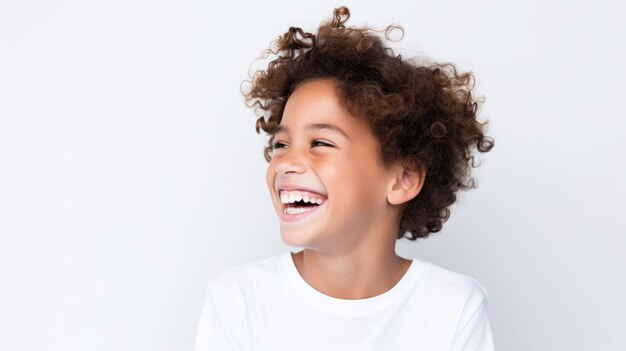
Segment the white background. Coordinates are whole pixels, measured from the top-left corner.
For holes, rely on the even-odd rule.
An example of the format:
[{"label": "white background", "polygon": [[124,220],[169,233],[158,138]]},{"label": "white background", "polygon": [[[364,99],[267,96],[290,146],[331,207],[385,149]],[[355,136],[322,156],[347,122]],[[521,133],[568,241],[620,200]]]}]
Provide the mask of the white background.
[{"label": "white background", "polygon": [[393,22],[405,28],[404,40],[389,44],[404,56],[425,55],[435,60],[452,62],[476,75],[476,94],[486,96],[480,118],[490,120],[489,134],[495,138],[495,149],[481,156],[482,164],[476,171],[479,188],[462,194],[442,232],[419,242],[398,241],[398,253],[407,258],[417,257],[474,277],[489,291],[489,311],[497,350],[625,350],[626,243],[625,128],[626,35],[623,6],[614,1],[308,1],[92,1],[1,1],[0,8],[0,350],[192,350],[207,280],[222,270],[289,250],[280,240],[278,221],[265,184],[264,136],[254,132],[255,114],[244,105],[239,89],[256,57],[293,24],[311,32],[340,5],[348,5],[352,13],[347,25],[370,25],[380,30]]}]

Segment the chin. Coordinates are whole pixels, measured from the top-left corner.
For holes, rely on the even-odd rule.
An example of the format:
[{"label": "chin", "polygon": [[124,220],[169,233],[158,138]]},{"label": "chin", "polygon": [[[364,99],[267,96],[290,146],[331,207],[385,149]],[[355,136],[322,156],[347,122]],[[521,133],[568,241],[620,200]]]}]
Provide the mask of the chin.
[{"label": "chin", "polygon": [[281,239],[286,245],[294,247],[302,248],[309,247],[311,241],[306,232],[301,230],[287,229],[281,228],[280,232],[281,236]]}]

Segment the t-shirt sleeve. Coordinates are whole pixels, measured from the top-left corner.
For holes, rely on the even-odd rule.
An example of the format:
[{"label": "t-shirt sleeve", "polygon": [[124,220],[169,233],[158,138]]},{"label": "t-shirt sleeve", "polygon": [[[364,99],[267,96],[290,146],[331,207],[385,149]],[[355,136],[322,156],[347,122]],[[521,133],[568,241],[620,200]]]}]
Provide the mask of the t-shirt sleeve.
[{"label": "t-shirt sleeve", "polygon": [[217,309],[210,284],[207,284],[205,298],[199,322],[197,328],[194,351],[232,351],[239,350],[230,331],[225,326],[221,318]]},{"label": "t-shirt sleeve", "polygon": [[494,351],[494,342],[491,327],[488,316],[487,305],[487,295],[485,294],[479,302],[476,307],[469,306],[465,309],[451,347],[449,351]]}]

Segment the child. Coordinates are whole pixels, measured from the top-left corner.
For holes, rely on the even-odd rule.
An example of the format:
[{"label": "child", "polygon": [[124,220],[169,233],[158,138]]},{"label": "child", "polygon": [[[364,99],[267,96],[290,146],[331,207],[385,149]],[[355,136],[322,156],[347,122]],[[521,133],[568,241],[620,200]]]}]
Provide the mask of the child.
[{"label": "child", "polygon": [[392,55],[379,37],[368,33],[368,28],[345,28],[349,10],[345,7],[336,9],[332,21],[322,23],[316,36],[293,27],[276,41],[278,58],[256,76],[245,98],[270,116],[258,118],[256,125],[271,136],[264,152],[268,166],[266,178],[272,202],[279,216],[281,238],[287,245],[304,248],[297,253],[287,252],[222,272],[208,282],[205,302],[197,332],[195,350],[487,350],[495,349],[487,311],[487,292],[475,279],[418,259],[407,260],[395,254],[395,241],[407,235],[410,241],[440,231],[458,191],[476,187],[470,176],[473,146],[483,153],[493,148],[493,140],[483,134],[484,125],[476,121],[477,102],[470,96],[472,74],[458,74],[453,64],[416,65]]}]

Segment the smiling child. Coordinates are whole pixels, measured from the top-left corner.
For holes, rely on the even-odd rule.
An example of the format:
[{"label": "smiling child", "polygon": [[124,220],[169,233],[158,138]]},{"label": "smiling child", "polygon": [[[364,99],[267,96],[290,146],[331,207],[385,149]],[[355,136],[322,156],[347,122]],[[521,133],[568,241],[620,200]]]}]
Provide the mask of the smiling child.
[{"label": "smiling child", "polygon": [[487,153],[495,143],[482,132],[486,124],[476,121],[478,101],[471,96],[472,74],[458,74],[453,64],[418,64],[394,55],[370,29],[344,26],[350,14],[346,7],[339,7],[330,22],[322,22],[316,36],[293,27],[275,42],[277,59],[252,79],[252,89],[245,94],[250,107],[256,106],[265,114],[257,120],[256,130],[263,129],[270,137],[264,153],[268,165],[266,179],[271,199],[280,221],[280,236],[287,245],[301,248],[221,272],[207,284],[206,297],[196,336],[195,351],[222,350],[494,350],[494,343],[487,312],[487,290],[472,277],[454,272],[424,260],[402,258],[395,253],[396,240],[405,237],[412,241],[440,231],[450,213],[448,207],[456,201],[456,192],[475,187],[471,174],[473,148]]}]

